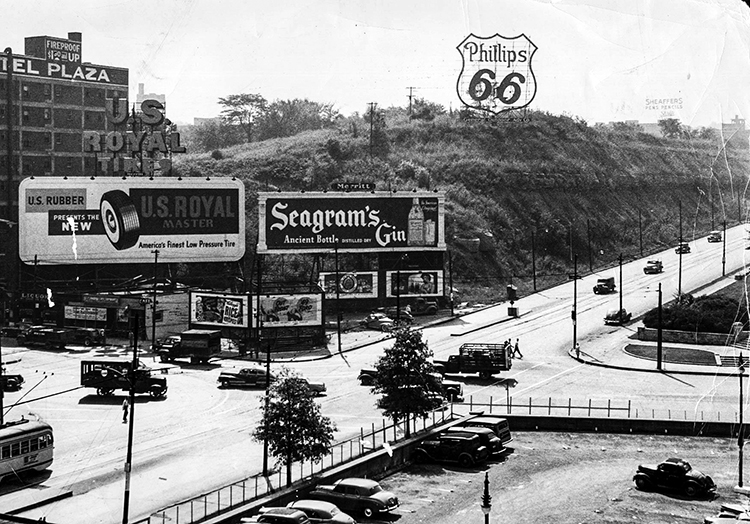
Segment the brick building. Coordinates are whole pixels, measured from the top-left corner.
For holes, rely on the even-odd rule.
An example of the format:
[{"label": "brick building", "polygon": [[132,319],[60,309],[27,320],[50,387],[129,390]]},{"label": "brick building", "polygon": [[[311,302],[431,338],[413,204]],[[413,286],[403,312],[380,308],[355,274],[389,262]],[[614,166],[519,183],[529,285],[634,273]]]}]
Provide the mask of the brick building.
[{"label": "brick building", "polygon": [[19,290],[23,269],[19,267],[17,248],[18,198],[18,186],[21,180],[28,177],[55,176],[93,176],[99,174],[96,154],[83,152],[82,139],[84,130],[105,133],[115,129],[106,117],[107,103],[116,98],[128,99],[129,72],[127,68],[92,64],[83,60],[81,33],[72,32],[65,38],[42,36],[25,37],[24,53],[16,53],[9,46],[0,56],[0,275],[0,290],[5,288],[9,294],[0,297],[4,301],[16,301],[21,295]]}]

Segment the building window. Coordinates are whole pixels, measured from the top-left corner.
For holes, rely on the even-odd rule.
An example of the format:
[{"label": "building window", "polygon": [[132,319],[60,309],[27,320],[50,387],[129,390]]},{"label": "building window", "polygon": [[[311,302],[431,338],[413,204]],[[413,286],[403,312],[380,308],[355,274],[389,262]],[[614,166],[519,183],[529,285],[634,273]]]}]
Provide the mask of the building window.
[{"label": "building window", "polygon": [[50,109],[46,108],[44,110],[44,120],[46,121],[50,121],[51,119],[51,114]]},{"label": "building window", "polygon": [[44,166],[46,170],[51,170],[51,168],[52,162],[50,157],[47,157],[45,160]]},{"label": "building window", "polygon": [[44,95],[47,99],[51,98],[52,93],[51,86],[50,84],[44,84]]},{"label": "building window", "polygon": [[29,112],[27,111],[23,111],[23,122],[27,123],[29,120]]},{"label": "building window", "polygon": [[26,148],[30,147],[30,141],[29,139],[24,137],[23,140],[23,146]]},{"label": "building window", "polygon": [[56,137],[55,142],[57,145],[61,145],[62,141],[62,136],[59,134],[57,134]]}]

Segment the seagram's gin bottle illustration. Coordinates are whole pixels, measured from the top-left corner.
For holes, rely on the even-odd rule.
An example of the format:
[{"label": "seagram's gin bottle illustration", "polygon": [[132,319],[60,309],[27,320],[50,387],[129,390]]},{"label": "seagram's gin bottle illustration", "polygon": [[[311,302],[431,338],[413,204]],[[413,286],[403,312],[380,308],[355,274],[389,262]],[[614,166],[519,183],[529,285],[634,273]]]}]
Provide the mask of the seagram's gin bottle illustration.
[{"label": "seagram's gin bottle illustration", "polygon": [[419,198],[415,197],[411,208],[408,215],[407,245],[414,246],[425,245],[425,224],[424,213],[419,203]]}]

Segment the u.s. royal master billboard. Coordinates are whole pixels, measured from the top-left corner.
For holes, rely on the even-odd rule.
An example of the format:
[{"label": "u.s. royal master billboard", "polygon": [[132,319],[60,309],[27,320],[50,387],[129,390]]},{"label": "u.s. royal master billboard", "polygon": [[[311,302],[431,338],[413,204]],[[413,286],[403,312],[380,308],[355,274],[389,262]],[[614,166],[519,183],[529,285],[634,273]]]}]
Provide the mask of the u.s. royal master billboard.
[{"label": "u.s. royal master billboard", "polygon": [[328,192],[296,193],[258,193],[259,204],[259,230],[258,253],[318,253],[376,251],[410,251],[445,250],[444,217],[445,193],[429,192],[332,193]]},{"label": "u.s. royal master billboard", "polygon": [[158,251],[158,262],[187,262],[236,261],[245,254],[245,225],[244,185],[241,181],[227,178],[191,178],[41,177],[24,179],[19,185],[19,256],[24,263],[52,264],[153,262]]}]

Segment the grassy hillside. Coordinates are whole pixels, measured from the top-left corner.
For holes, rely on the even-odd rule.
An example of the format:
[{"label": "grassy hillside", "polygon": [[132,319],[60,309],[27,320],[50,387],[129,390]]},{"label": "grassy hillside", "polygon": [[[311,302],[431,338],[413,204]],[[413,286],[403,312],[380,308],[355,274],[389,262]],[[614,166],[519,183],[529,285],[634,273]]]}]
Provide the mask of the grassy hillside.
[{"label": "grassy hillside", "polygon": [[[581,274],[612,266],[621,252],[626,258],[646,254],[675,244],[679,236],[681,210],[683,237],[689,240],[727,222],[731,225],[745,220],[745,196],[749,170],[747,145],[722,147],[721,140],[662,139],[630,130],[618,132],[577,120],[536,112],[526,124],[496,124],[480,121],[465,122],[446,114],[430,122],[401,119],[386,123],[387,144],[370,156],[369,123],[348,118],[337,128],[233,147],[216,154],[188,154],[175,159],[175,171],[182,176],[234,176],[246,181],[249,260],[257,237],[257,190],[323,190],[335,181],[376,182],[378,189],[407,190],[419,188],[447,191],[446,235],[452,258],[455,285],[467,300],[484,301],[500,299],[511,279],[522,295],[532,291],[532,239],[538,290],[568,277],[576,253]],[[287,260],[273,264],[276,279],[310,279],[310,260]]]}]

